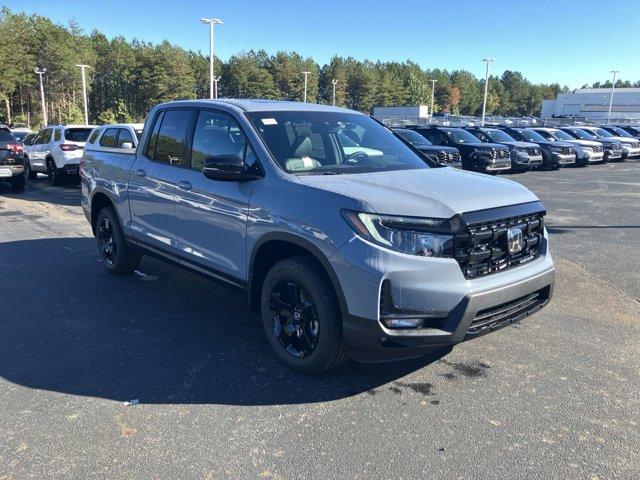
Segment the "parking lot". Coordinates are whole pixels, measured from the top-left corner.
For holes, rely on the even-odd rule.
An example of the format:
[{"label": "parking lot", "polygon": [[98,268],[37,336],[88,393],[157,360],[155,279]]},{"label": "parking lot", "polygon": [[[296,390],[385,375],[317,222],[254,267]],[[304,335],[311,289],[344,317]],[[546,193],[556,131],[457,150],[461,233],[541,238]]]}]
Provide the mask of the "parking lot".
[{"label": "parking lot", "polygon": [[457,347],[450,353],[412,361],[378,365],[350,363],[318,378],[293,373],[277,362],[256,319],[248,312],[243,298],[199,277],[145,257],[137,275],[115,278],[102,269],[89,227],[79,207],[79,187],[50,187],[44,177],[30,184],[22,195],[0,185],[0,392],[0,479],[45,478],[363,478],[640,478],[640,272],[640,161],[629,162],[506,176],[537,192],[548,209],[547,225],[558,273],[555,297],[546,309],[516,325]]}]

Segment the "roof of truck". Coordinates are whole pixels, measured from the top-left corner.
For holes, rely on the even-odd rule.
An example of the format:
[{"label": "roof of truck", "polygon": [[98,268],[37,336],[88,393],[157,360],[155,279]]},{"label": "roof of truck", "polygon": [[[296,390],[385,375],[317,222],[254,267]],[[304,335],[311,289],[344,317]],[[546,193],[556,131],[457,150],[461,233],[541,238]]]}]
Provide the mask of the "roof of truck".
[{"label": "roof of truck", "polygon": [[183,103],[181,104],[220,105],[230,105],[247,112],[291,111],[310,111],[345,112],[358,113],[352,110],[314,103],[310,103],[291,101],[256,99],[218,99],[216,100],[204,99],[198,100],[185,100],[170,102],[170,104]]}]

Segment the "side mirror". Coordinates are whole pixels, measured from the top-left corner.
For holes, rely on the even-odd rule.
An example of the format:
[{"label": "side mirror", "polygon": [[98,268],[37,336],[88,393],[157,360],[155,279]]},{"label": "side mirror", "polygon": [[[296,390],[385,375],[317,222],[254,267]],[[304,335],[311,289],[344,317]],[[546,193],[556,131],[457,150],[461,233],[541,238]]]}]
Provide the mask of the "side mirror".
[{"label": "side mirror", "polygon": [[213,180],[226,181],[245,181],[257,179],[261,177],[253,173],[247,172],[244,161],[238,155],[220,155],[205,159],[202,171],[205,177]]},{"label": "side mirror", "polygon": [[133,148],[133,144],[130,142],[124,142],[121,144],[121,148],[126,149],[131,149]]}]

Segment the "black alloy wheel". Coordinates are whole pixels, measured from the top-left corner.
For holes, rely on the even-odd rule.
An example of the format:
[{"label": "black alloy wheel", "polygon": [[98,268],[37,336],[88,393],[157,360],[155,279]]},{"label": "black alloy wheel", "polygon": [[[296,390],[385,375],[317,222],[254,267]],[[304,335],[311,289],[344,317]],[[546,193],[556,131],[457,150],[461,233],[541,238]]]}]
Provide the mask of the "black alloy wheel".
[{"label": "black alloy wheel", "polygon": [[317,308],[309,292],[298,282],[292,279],[286,279],[278,282],[272,290],[270,298],[270,315],[272,319],[273,333],[286,352],[293,357],[300,358],[309,356],[317,347],[320,331],[320,325]]},{"label": "black alloy wheel", "polygon": [[97,230],[97,236],[100,248],[100,252],[103,260],[108,266],[113,266],[117,259],[117,244],[115,240],[115,236],[114,227],[110,219],[103,215],[100,220]]}]

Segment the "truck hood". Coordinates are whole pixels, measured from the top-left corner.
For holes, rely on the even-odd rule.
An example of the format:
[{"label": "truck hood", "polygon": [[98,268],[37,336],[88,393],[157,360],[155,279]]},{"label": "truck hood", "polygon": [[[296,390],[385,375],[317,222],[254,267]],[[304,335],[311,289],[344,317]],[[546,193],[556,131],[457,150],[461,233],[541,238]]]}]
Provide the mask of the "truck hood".
[{"label": "truck hood", "polygon": [[483,174],[463,171],[452,168],[433,168],[392,171],[357,174],[329,175],[298,175],[300,182],[312,187],[329,191],[366,202],[376,213],[384,214],[423,217],[449,218],[459,213],[537,201],[537,197],[523,186],[515,182]]}]

